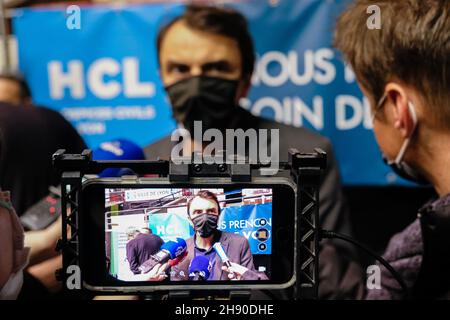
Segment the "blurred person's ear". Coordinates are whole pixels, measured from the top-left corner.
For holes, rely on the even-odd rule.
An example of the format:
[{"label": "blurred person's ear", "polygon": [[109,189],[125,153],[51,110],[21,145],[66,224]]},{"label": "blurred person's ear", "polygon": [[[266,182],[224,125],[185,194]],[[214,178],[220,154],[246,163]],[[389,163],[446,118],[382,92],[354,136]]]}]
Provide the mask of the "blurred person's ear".
[{"label": "blurred person's ear", "polygon": [[404,138],[410,137],[414,130],[414,120],[409,105],[412,101],[410,99],[406,90],[403,86],[395,82],[391,82],[386,85],[386,91],[388,99],[391,103],[388,104],[392,107],[387,108],[386,112],[392,114],[386,115],[391,118],[395,129],[399,131],[400,135]]}]

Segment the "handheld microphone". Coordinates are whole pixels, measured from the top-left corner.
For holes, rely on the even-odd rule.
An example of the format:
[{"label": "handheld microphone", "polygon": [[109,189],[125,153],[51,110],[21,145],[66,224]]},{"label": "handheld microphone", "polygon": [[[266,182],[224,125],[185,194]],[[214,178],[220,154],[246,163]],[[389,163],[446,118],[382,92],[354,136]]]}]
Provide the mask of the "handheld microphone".
[{"label": "handheld microphone", "polygon": [[194,281],[205,281],[209,278],[211,270],[211,267],[209,259],[204,256],[196,256],[191,262],[189,269],[189,280]]},{"label": "handheld microphone", "polygon": [[[101,143],[97,149],[93,151],[93,159],[96,160],[145,160],[145,156],[142,148],[133,142],[129,140],[125,139],[119,139]],[[99,174],[99,177],[120,177],[124,175],[131,175],[135,173],[127,168],[107,168]]]},{"label": "handheld microphone", "polygon": [[172,267],[179,264],[180,262],[184,260],[185,257],[187,257],[188,253],[186,250],[184,253],[174,259],[169,260],[168,265],[168,267]]},{"label": "handheld microphone", "polygon": [[223,248],[220,242],[216,242],[213,246],[214,249],[219,256],[224,265],[228,267],[231,267],[231,265],[230,261]]},{"label": "handheld microphone", "polygon": [[[223,264],[228,268],[229,268],[232,266],[230,261],[222,246],[220,242],[216,242],[213,246],[214,249],[220,258]],[[234,272],[230,272],[230,274],[234,275]]]},{"label": "handheld microphone", "polygon": [[185,240],[178,237],[176,241],[169,241],[163,244],[160,249],[157,253],[153,255],[139,267],[142,273],[147,273],[155,267],[158,263],[163,264],[167,262],[172,259],[175,259],[185,254],[187,248]]}]

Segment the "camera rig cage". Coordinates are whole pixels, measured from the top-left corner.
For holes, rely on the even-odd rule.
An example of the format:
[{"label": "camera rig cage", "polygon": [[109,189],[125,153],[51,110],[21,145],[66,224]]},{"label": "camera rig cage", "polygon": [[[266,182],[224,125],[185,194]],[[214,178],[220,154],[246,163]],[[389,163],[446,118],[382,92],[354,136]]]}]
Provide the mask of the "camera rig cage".
[{"label": "camera rig cage", "polygon": [[[61,176],[61,196],[62,238],[57,242],[56,250],[62,252],[62,268],[56,271],[56,278],[63,283],[63,287],[67,289],[68,279],[71,273],[69,268],[80,265],[79,240],[79,226],[78,219],[83,204],[82,189],[83,176],[87,174],[97,174],[108,168],[129,168],[137,174],[154,174],[159,177],[167,177],[170,182],[189,182],[192,177],[230,177],[232,182],[240,183],[252,181],[252,170],[262,169],[267,166],[262,164],[234,163],[209,164],[205,163],[188,163],[176,164],[172,161],[164,160],[149,161],[143,160],[108,161],[93,161],[91,150],[85,150],[80,154],[66,154],[64,149],[60,149],[52,157],[53,165]],[[327,163],[327,154],[317,147],[312,153],[303,153],[291,148],[288,152],[288,161],[279,164],[279,170],[289,172],[291,179],[297,187],[296,192],[295,217],[294,270],[295,280],[293,298],[298,300],[318,298],[320,225],[319,220],[319,191],[321,179]],[[234,292],[235,296],[240,296],[240,292]]]}]

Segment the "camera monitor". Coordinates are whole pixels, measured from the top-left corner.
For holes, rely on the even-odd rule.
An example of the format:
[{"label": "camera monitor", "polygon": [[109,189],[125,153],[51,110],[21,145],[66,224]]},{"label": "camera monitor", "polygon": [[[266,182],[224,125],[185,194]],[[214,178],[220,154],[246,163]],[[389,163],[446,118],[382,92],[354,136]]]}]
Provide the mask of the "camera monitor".
[{"label": "camera monitor", "polygon": [[291,286],[294,280],[293,264],[294,258],[295,208],[295,190],[291,184],[281,179],[277,183],[272,180],[268,183],[234,183],[228,182],[210,183],[210,178],[207,184],[176,184],[167,182],[157,183],[116,184],[99,180],[87,184],[84,188],[84,203],[90,203],[82,213],[84,228],[80,238],[81,265],[86,288],[103,291],[141,291],[173,288],[186,289],[251,288],[281,288]]}]

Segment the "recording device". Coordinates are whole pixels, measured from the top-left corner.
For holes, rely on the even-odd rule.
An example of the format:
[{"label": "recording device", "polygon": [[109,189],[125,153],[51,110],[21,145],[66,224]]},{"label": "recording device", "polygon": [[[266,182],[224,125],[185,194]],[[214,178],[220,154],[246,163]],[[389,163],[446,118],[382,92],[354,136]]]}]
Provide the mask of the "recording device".
[{"label": "recording device", "polygon": [[60,200],[61,194],[59,189],[55,187],[51,186],[49,189],[49,193],[47,196],[31,207],[20,217],[21,223],[25,230],[42,230],[46,228],[57,220],[61,213],[61,207]]},{"label": "recording device", "polygon": [[[295,225],[290,222],[295,221],[295,187],[285,178],[271,179],[270,185],[265,178],[258,178],[246,183],[234,183],[221,178],[200,179],[188,184],[171,182],[163,178],[142,178],[132,181],[127,177],[123,179],[92,179],[84,184],[83,193],[83,229],[80,234],[80,252],[90,259],[85,259],[84,278],[86,284],[95,289],[120,291],[166,288],[175,289],[179,288],[200,289],[193,287],[191,273],[195,254],[194,237],[196,232],[190,220],[187,207],[189,200],[193,199],[200,191],[208,191],[217,196],[220,204],[220,213],[217,223],[217,230],[219,237],[226,238],[234,235],[228,246],[223,246],[217,255],[215,278],[205,277],[204,287],[209,286],[213,289],[222,288],[284,287],[289,285],[294,275],[293,267],[285,268],[278,261],[284,261],[286,265],[293,265]],[[159,263],[169,262],[171,276],[162,283],[156,282],[137,283],[131,274],[129,263],[119,257],[127,256],[125,240],[122,235],[129,227],[138,223],[146,224],[153,234],[162,237],[165,242],[159,252],[139,266],[142,273],[148,273]],[[243,281],[237,285],[220,278],[222,261],[229,262],[228,255],[239,256],[245,252],[237,251],[243,242],[247,243],[248,255],[253,261],[254,265],[264,270],[270,280],[261,280]],[[109,267],[105,264],[105,260],[109,261]],[[233,242],[236,236],[238,242]]]},{"label": "recording device", "polygon": [[[312,153],[303,153],[291,148],[288,162],[281,164],[281,174],[269,176],[257,175],[252,171],[265,168],[262,164],[195,163],[193,156],[190,163],[177,164],[166,161],[92,161],[92,151],[86,149],[81,155],[65,154],[65,150],[58,150],[53,156],[54,166],[61,171],[61,215],[63,224],[62,237],[57,246],[63,250],[63,267],[56,277],[68,285],[69,268],[77,264],[81,271],[83,289],[103,293],[129,293],[136,294],[159,291],[184,293],[186,298],[192,297],[190,292],[216,291],[232,293],[236,290],[266,289],[273,290],[291,288],[292,297],[296,299],[315,299],[318,295],[318,269],[319,241],[323,238],[337,238],[356,244],[372,255],[392,273],[405,291],[406,286],[402,278],[389,263],[353,239],[336,233],[320,229],[318,211],[321,176],[326,166],[326,153],[319,149]],[[170,277],[157,277],[141,281],[133,275],[127,262],[125,230],[137,222],[146,225],[143,229],[162,237],[167,243],[158,254],[151,257],[151,261],[169,261]],[[266,276],[232,281],[221,272],[221,262],[230,267],[231,261]],[[94,178],[83,181],[84,175],[101,173],[106,168],[128,168],[137,174],[149,174],[153,177]],[[213,268],[205,267],[205,260],[197,256],[196,236],[208,238],[217,255]],[[144,246],[130,255],[146,253]],[[202,212],[201,220],[196,212]]]},{"label": "recording device", "polygon": [[[265,165],[236,164],[194,163],[178,164],[168,161],[94,161],[89,150],[78,155],[66,154],[63,149],[53,155],[54,166],[60,170],[62,177],[62,200],[63,238],[59,246],[63,251],[63,267],[60,276],[64,282],[69,266],[76,264],[80,267],[83,289],[103,293],[129,293],[191,291],[213,290],[223,292],[258,289],[280,290],[293,287],[296,298],[316,297],[318,273],[316,266],[318,254],[317,228],[318,222],[318,194],[321,173],[325,168],[326,154],[321,151],[305,154],[292,149],[287,163],[280,164],[280,175],[265,176],[259,171]],[[131,272],[126,250],[127,239],[126,232],[130,227],[144,225],[167,243],[159,253],[146,260],[143,267],[145,273],[158,262],[169,261],[170,276],[163,281],[137,281]],[[196,251],[195,241],[203,224],[213,231],[209,241],[220,242],[221,248],[216,244],[216,256],[214,265],[208,276]],[[222,261],[226,264],[231,261],[263,274],[267,277],[252,280],[231,281],[221,269]],[[128,168],[134,172],[135,176],[92,178],[82,182],[84,176],[101,172],[106,168]],[[192,210],[206,212],[213,209],[218,218],[194,224]],[[175,239],[184,239],[184,246],[179,244]],[[203,194],[202,200],[191,201]],[[64,238],[69,228],[71,237]],[[72,210],[68,211],[68,202]]]},{"label": "recording device", "polygon": [[139,268],[141,271],[141,273],[147,273],[153,269],[157,264],[163,264],[169,261],[169,260],[178,258],[183,256],[186,252],[186,243],[184,239],[178,238],[177,237],[176,241],[169,241],[163,244],[160,250],[155,254],[151,256],[151,258],[144,262]]},{"label": "recording device", "polygon": [[209,278],[210,274],[210,271],[211,267],[209,259],[204,256],[196,256],[192,261],[189,267],[189,280],[192,281],[205,281]]}]

